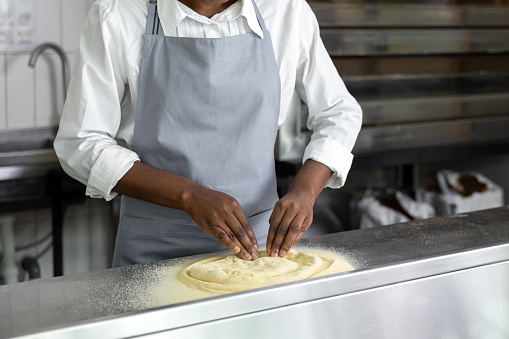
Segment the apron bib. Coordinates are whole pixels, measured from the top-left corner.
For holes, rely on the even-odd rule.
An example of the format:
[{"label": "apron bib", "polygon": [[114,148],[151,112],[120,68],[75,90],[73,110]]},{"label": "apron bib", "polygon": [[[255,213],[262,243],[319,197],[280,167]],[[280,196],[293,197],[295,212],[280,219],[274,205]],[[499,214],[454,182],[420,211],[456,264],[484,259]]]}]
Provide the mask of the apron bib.
[{"label": "apron bib", "polygon": [[[269,225],[268,221],[277,200],[274,151],[280,105],[280,79],[270,36],[256,4],[252,2],[264,36],[263,40],[253,32],[225,38],[189,38],[164,36],[157,13],[156,1],[150,4],[141,60],[138,99],[132,148],[146,164],[178,174],[194,181],[205,187],[226,193],[238,200],[246,215],[261,246],[265,242]],[[122,195],[119,227],[115,247],[113,266],[123,266],[197,254],[226,250],[227,248],[214,237],[204,231],[183,211],[161,206]]]}]

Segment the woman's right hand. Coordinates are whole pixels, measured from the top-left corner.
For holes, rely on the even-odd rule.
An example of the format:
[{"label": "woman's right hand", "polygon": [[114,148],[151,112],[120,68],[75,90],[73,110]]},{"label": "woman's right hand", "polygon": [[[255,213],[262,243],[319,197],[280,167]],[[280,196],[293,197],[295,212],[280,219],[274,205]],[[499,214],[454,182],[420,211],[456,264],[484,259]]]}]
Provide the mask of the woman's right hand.
[{"label": "woman's right hand", "polygon": [[255,236],[247,219],[239,203],[229,195],[206,188],[189,179],[173,173],[136,161],[131,168],[119,181],[113,189],[115,192],[160,205],[183,210],[190,215],[197,224],[205,231],[214,236],[227,247],[243,259],[250,260],[257,258],[258,245]]},{"label": "woman's right hand", "polygon": [[257,258],[258,244],[249,222],[237,200],[227,194],[197,185],[189,191],[184,201],[184,209],[203,230],[215,237],[228,248],[245,260],[252,260]]}]

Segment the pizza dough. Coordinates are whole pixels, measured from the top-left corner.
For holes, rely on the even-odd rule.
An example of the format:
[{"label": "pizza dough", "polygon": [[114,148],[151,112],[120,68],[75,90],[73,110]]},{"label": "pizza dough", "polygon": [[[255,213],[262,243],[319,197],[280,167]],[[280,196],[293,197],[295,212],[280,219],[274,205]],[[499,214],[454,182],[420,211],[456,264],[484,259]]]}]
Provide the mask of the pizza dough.
[{"label": "pizza dough", "polygon": [[295,281],[330,274],[353,270],[352,266],[338,255],[333,253],[298,252],[292,248],[285,258],[269,257],[265,251],[259,252],[259,257],[252,261],[246,261],[233,254],[229,255],[205,259],[192,264],[181,271],[178,276],[179,280],[187,286],[216,294],[223,294]]}]

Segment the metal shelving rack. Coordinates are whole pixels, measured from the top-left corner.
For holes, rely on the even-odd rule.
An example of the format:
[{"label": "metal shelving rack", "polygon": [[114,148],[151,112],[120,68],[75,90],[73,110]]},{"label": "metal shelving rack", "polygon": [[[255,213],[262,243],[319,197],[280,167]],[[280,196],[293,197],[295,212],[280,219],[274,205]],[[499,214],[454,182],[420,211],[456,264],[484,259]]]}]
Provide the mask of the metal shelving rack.
[{"label": "metal shelving rack", "polygon": [[[386,166],[411,165],[422,162],[439,161],[480,154],[504,153],[509,150],[509,48],[509,3],[502,1],[430,1],[417,3],[397,1],[321,1],[308,1],[320,23],[322,40],[350,91],[358,100],[364,111],[363,126],[354,150],[355,157],[353,169]],[[296,170],[310,133],[305,127],[306,107],[297,103],[280,131],[276,152],[280,173],[290,173]]]}]

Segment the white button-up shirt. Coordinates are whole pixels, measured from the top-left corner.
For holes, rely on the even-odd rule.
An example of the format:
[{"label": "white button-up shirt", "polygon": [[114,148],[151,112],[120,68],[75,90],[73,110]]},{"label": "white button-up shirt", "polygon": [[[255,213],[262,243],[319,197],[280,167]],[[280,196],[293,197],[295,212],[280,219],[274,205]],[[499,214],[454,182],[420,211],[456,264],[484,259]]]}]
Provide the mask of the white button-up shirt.
[{"label": "white button-up shirt", "polygon": [[[83,28],[79,43],[79,47],[58,132],[54,146],[62,166],[68,174],[86,185],[86,194],[92,197],[102,197],[110,201],[116,194],[111,190],[139,158],[130,148],[132,142],[137,104],[138,84],[142,44],[148,12],[147,0],[98,0],[91,9]],[[351,152],[360,129],[362,117],[360,106],[347,90],[320,39],[317,20],[305,0],[255,0],[271,36],[281,81],[281,96],[279,126],[284,123],[292,96],[295,90],[308,106],[309,114],[307,125],[313,132],[311,140],[305,151],[303,160],[312,159],[327,165],[334,173],[327,185],[334,188],[340,187],[344,184],[353,159]],[[211,18],[201,16],[176,0],[158,0],[158,11],[163,31],[169,36],[203,38],[219,38],[252,32],[263,37],[251,0],[239,1]]]}]

